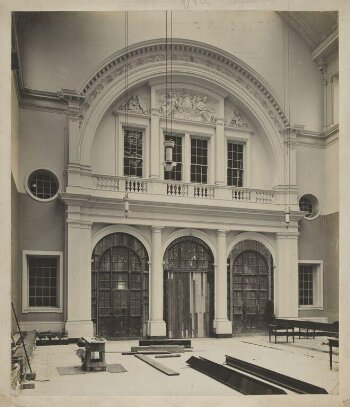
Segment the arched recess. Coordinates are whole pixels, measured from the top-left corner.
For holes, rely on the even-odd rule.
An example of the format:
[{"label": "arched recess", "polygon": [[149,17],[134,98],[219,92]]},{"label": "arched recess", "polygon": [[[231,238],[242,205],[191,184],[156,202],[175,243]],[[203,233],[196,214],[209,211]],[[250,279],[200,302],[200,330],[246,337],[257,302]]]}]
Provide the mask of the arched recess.
[{"label": "arched recess", "polygon": [[265,330],[268,317],[268,310],[273,311],[271,305],[273,301],[273,261],[271,252],[264,244],[257,240],[245,239],[238,242],[232,249],[229,254],[228,260],[228,314],[233,326],[233,333],[244,333],[261,332]]},{"label": "arched recess", "polygon": [[118,337],[140,337],[145,335],[149,312],[149,259],[147,251],[141,241],[131,234],[120,232],[114,232],[106,235],[99,240],[94,247],[92,254],[91,281],[91,317],[94,324],[96,335],[113,338]]},{"label": "arched recess", "polygon": [[212,332],[214,316],[214,258],[209,246],[202,240],[193,236],[183,236],[173,240],[164,253],[164,317],[167,327],[167,337],[172,338],[205,337],[212,336]]},{"label": "arched recess", "polygon": [[[283,184],[283,140],[280,132],[288,122],[280,103],[264,80],[251,68],[237,58],[217,48],[198,42],[176,39],[173,43],[173,75],[182,75],[209,83],[226,92],[233,95],[253,116],[269,140],[281,179],[279,181]],[[105,113],[115,100],[123,94],[124,86],[125,58],[128,58],[128,80],[130,88],[153,78],[164,76],[165,44],[164,39],[159,39],[136,44],[130,47],[127,56],[123,50],[111,57],[100,66],[81,89],[80,94],[85,97],[85,101],[80,105],[80,129],[76,140],[69,145],[78,150],[70,155],[76,157],[83,168],[89,168],[90,164],[92,143],[97,127]]]}]

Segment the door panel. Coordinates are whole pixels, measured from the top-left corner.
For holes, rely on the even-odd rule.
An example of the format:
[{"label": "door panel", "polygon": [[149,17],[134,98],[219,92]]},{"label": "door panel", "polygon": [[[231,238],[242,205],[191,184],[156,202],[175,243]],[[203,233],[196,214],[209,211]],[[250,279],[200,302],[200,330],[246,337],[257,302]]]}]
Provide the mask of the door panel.
[{"label": "door panel", "polygon": [[232,305],[233,309],[232,314],[233,330],[235,333],[248,332],[260,332],[264,330],[264,322],[263,318],[267,300],[268,300],[269,272],[266,262],[262,255],[258,252],[249,250],[243,252],[236,257],[232,269]]},{"label": "door panel", "polygon": [[[92,318],[96,325],[97,334],[108,337],[142,337],[148,318],[148,273],[146,268],[148,259],[143,246],[132,236],[120,233],[108,236],[100,241],[94,250],[92,272]],[[118,246],[107,247],[116,243],[127,244]]]}]

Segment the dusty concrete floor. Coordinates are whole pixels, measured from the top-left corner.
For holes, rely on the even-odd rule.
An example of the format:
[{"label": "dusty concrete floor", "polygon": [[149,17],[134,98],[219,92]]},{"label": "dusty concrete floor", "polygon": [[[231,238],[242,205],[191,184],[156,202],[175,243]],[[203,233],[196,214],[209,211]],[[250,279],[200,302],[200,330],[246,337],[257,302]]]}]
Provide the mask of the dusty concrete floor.
[{"label": "dusty concrete floor", "polygon": [[179,372],[179,376],[167,376],[132,356],[124,356],[116,352],[129,351],[131,346],[137,345],[139,341],[120,341],[106,342],[106,353],[107,364],[121,363],[128,372],[114,374],[105,372],[61,376],[57,371],[57,367],[80,366],[80,360],[74,352],[78,348],[75,344],[58,346],[40,346],[35,349],[32,359],[32,369],[38,374],[34,389],[23,390],[19,393],[24,396],[49,395],[56,395],[109,396],[113,395],[124,396],[132,395],[163,396],[187,395],[192,396],[208,396],[241,395],[230,388],[192,369],[185,363],[191,355],[204,357],[220,363],[224,363],[226,354],[294,377],[324,388],[331,394],[338,394],[338,349],[335,350],[333,370],[329,370],[329,358],[326,338],[304,339],[295,339],[295,343],[278,342],[277,344],[269,343],[267,336],[243,336],[231,338],[219,339],[204,338],[192,340],[193,351],[182,354],[180,358],[157,359],[157,361]]}]

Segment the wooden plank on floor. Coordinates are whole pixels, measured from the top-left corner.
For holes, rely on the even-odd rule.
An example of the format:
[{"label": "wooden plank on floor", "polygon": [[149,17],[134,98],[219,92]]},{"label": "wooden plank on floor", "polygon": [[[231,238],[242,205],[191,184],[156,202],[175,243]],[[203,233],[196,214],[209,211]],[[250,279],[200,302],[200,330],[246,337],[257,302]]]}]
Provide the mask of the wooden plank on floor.
[{"label": "wooden plank on floor", "polygon": [[161,345],[176,345],[183,346],[186,348],[191,348],[191,340],[189,339],[147,339],[143,340],[139,340],[139,346]]},{"label": "wooden plank on floor", "polygon": [[153,367],[163,373],[169,376],[172,376],[179,375],[179,373],[171,369],[164,365],[163,365],[156,361],[152,359],[148,356],[144,355],[135,355],[135,357],[143,361],[149,365]]},{"label": "wooden plank on floor", "polygon": [[174,345],[153,345],[149,346],[135,346],[131,347],[131,352],[155,351],[165,351],[171,353],[182,353],[186,352],[184,346]]}]

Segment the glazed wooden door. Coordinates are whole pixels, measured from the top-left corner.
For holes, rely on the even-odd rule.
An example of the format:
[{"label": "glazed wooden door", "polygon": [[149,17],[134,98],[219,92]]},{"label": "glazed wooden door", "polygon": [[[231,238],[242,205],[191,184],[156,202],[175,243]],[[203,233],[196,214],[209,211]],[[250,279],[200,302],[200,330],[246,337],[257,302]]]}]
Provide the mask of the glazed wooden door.
[{"label": "glazed wooden door", "polygon": [[269,273],[266,261],[262,255],[255,251],[245,251],[238,255],[233,264],[231,277],[232,295],[232,320],[235,333],[248,332],[262,332],[264,329],[264,314],[267,300],[269,299]]},{"label": "glazed wooden door", "polygon": [[164,277],[164,302],[165,308],[164,317],[167,324],[167,337],[172,338],[205,337],[211,335],[211,322],[213,318],[213,308],[214,290],[212,266],[212,257],[210,252],[206,246],[198,242],[199,239],[189,238],[181,238],[176,241],[167,251],[165,255],[165,267],[166,269]]},{"label": "glazed wooden door", "polygon": [[145,324],[148,315],[144,308],[148,306],[148,274],[144,270],[145,262],[137,251],[133,251],[132,247],[139,248],[139,243],[134,244],[131,236],[123,242],[129,244],[126,246],[114,246],[104,251],[100,257],[95,257],[96,263],[93,268],[92,293],[93,320],[96,324],[98,334],[107,337],[139,337],[143,335]]}]

